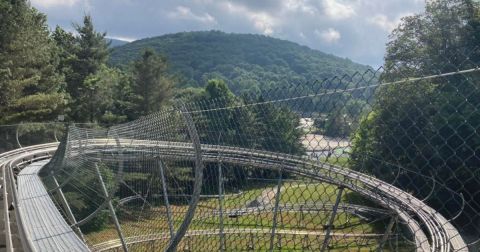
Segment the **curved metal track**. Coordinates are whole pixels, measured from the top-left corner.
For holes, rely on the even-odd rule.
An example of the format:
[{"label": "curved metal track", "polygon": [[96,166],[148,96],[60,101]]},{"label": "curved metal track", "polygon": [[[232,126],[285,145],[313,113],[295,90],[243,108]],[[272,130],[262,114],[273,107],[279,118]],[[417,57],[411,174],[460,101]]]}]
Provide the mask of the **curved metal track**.
[{"label": "curved metal track", "polygon": [[[27,251],[33,251],[33,246],[29,238],[29,235],[24,232],[24,223],[22,217],[19,213],[17,198],[17,189],[15,183],[15,177],[19,167],[24,164],[29,163],[48,158],[54,153],[59,143],[49,143],[17,149],[0,154],[0,168],[2,172],[2,192],[4,196],[3,198],[4,224],[4,231],[6,242],[6,251],[20,251],[23,249]],[[15,218],[11,220],[9,211],[13,205]],[[13,231],[18,229],[18,233]]]},{"label": "curved metal track", "polygon": [[[383,181],[362,173],[303,157],[265,151],[225,146],[207,145],[203,144],[201,147],[203,162],[221,162],[256,167],[262,169],[277,169],[281,167],[286,171],[305,176],[318,180],[345,187],[375,201],[396,213],[401,221],[405,223],[414,237],[417,251],[468,251],[467,246],[458,232],[449,221],[436,211],[423,202],[400,189]],[[143,156],[148,155],[167,160],[186,160],[195,161],[195,150],[191,143],[166,142],[158,141],[123,139],[117,140],[123,144],[119,145],[110,139],[90,139],[88,151],[81,154],[95,158],[108,149],[108,153],[115,151],[121,151],[129,154],[127,159],[136,159],[138,154]],[[1,167],[11,178],[10,182],[14,180],[14,169],[31,160],[39,159],[39,155],[45,157],[51,154],[57,143],[52,143],[24,148],[9,152],[0,155]],[[28,235],[21,235],[24,246],[28,248]],[[80,148],[80,142],[70,144],[71,151],[75,152],[75,148]],[[22,229],[21,221],[23,216],[17,216],[18,227]],[[14,200],[16,191],[15,186],[11,186]]]}]

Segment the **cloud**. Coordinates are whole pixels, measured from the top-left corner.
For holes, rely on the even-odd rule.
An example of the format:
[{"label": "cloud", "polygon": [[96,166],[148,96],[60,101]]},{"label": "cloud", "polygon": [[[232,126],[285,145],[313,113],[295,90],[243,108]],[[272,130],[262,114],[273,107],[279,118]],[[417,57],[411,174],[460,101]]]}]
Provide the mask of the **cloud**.
[{"label": "cloud", "polygon": [[328,28],[328,29],[323,31],[315,30],[314,33],[315,35],[324,41],[328,43],[334,43],[341,39],[341,35],[339,31],[338,31],[333,28]]},{"label": "cloud", "polygon": [[216,19],[208,13],[203,13],[205,14],[200,15],[193,13],[191,9],[189,7],[181,6],[177,6],[174,11],[168,12],[167,16],[172,19],[177,19],[192,20],[197,21],[202,23],[213,24],[217,23]]},{"label": "cloud", "polygon": [[274,17],[267,13],[262,11],[254,11],[249,9],[244,6],[236,4],[230,2],[226,2],[222,8],[228,12],[232,14],[240,16],[250,21],[250,22],[256,30],[266,35],[272,35],[275,31],[275,26],[279,23]]},{"label": "cloud", "polygon": [[81,0],[31,0],[32,5],[36,6],[40,6],[45,8],[58,7],[66,7],[64,6],[70,7],[74,5],[80,1]]},{"label": "cloud", "polygon": [[309,4],[309,1],[305,0],[284,0],[283,3],[283,7],[288,11],[298,12],[305,13],[312,15],[316,14],[319,10],[314,6]]},{"label": "cloud", "polygon": [[300,38],[304,40],[307,38],[303,32],[300,32],[299,35]]},{"label": "cloud", "polygon": [[397,27],[400,22],[400,19],[393,20],[389,19],[386,15],[380,14],[378,14],[368,19],[369,22],[382,29],[388,32],[390,32]]},{"label": "cloud", "polygon": [[308,47],[343,57],[347,57],[357,62],[378,66],[382,64],[389,33],[398,23],[401,16],[407,13],[418,13],[424,9],[425,0],[261,0],[181,0],[115,0],[111,1],[101,0],[31,0],[34,7],[47,14],[50,27],[60,26],[70,30],[72,22],[80,24],[84,13],[91,14],[97,31],[106,31],[109,36],[121,38],[143,38],[184,31],[193,31],[214,29],[235,33],[247,33],[262,34],[299,43]]},{"label": "cloud", "polygon": [[274,27],[273,29],[274,23],[269,15],[268,15],[264,13],[256,13],[250,16],[250,18],[254,25],[254,27],[261,31],[266,35],[270,35],[274,33]]},{"label": "cloud", "polygon": [[336,0],[323,0],[323,6],[325,14],[329,17],[333,19],[337,19],[337,20],[349,18],[356,14],[355,10],[354,10],[353,6],[346,4],[341,3]]}]

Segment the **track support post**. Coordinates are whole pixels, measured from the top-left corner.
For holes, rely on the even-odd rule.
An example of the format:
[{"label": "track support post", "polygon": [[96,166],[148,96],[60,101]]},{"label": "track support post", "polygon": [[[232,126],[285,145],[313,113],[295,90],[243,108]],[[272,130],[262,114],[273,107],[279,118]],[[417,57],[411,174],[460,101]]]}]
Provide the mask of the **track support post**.
[{"label": "track support post", "polygon": [[[60,186],[54,175],[54,173],[52,170],[51,174],[55,187],[59,188],[57,191],[60,197],[60,201],[62,205],[66,212],[68,218],[72,224],[73,224],[77,223],[76,219],[64,195],[63,191]],[[83,234],[78,226],[75,226],[73,227],[83,241],[85,241]]]},{"label": "track support post", "polygon": [[218,163],[218,180],[219,208],[219,228],[220,236],[220,250],[221,252],[225,251],[226,246],[225,246],[224,223],[223,208],[224,198],[223,178],[222,169],[222,164],[220,160]]},{"label": "track support post", "polygon": [[270,247],[269,251],[273,251],[274,249],[274,243],[276,231],[278,214],[279,208],[279,204],[281,196],[281,189],[283,181],[282,179],[283,167],[279,169],[279,176],[277,184],[276,192],[275,197],[275,201],[273,217],[272,229],[271,233],[270,242]]},{"label": "track support post", "polygon": [[377,247],[377,252],[382,252],[385,245],[390,235],[391,235],[394,224],[397,222],[397,217],[395,216],[390,219],[389,224],[388,224],[386,229],[384,235],[383,235],[378,248]]},{"label": "track support post", "polygon": [[101,185],[104,196],[108,201],[108,206],[110,213],[111,216],[114,222],[117,233],[122,244],[123,250],[126,252],[128,252],[128,248],[127,246],[117,217],[111,200],[109,197],[107,189],[104,182],[97,163],[95,163],[95,170],[96,168],[97,177]]},{"label": "track support post", "polygon": [[165,178],[164,165],[162,161],[159,161],[160,174],[162,183],[162,186],[165,204],[167,216],[168,223],[170,235],[171,240],[175,236],[175,232],[173,224],[171,209],[169,202],[168,195],[166,180]]},{"label": "track support post", "polygon": [[338,189],[339,189],[337,195],[336,199],[328,224],[327,224],[324,238],[323,245],[322,244],[321,252],[323,252],[327,250],[329,245],[330,239],[330,235],[332,230],[333,224],[337,214],[339,204],[342,197],[343,192],[345,188],[343,186],[339,186]]}]

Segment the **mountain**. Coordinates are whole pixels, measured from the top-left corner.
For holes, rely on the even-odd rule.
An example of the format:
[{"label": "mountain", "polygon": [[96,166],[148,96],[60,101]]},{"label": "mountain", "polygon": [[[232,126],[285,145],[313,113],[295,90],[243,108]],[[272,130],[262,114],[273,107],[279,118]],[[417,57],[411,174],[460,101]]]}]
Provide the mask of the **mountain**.
[{"label": "mountain", "polygon": [[252,91],[286,84],[301,83],[354,73],[358,71],[363,72],[371,68],[343,58],[328,54],[291,42],[261,35],[245,34],[234,34],[217,31],[203,31],[201,32],[185,32],[138,40],[112,49],[109,63],[114,66],[126,65],[138,57],[143,49],[149,47],[166,56],[171,66],[172,71],[182,76],[181,85],[185,87],[191,86],[196,87],[204,85],[209,78],[223,78],[234,92]]},{"label": "mountain", "polygon": [[116,39],[110,38],[106,38],[107,42],[110,42],[110,46],[111,48],[121,46],[129,43],[128,41]]}]

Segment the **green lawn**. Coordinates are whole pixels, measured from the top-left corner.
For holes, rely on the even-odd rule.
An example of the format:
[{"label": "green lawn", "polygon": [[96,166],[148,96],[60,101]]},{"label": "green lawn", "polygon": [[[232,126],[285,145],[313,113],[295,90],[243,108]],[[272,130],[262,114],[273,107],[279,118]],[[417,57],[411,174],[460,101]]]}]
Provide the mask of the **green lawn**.
[{"label": "green lawn", "polygon": [[[243,193],[237,195],[233,194],[225,197],[223,206],[224,210],[244,208],[250,203],[263,195],[268,195],[273,198],[269,200],[270,209],[237,216],[224,214],[223,224],[225,230],[232,229],[240,229],[250,232],[255,229],[264,230],[253,235],[241,234],[228,234],[225,239],[228,251],[249,251],[253,245],[255,250],[268,250],[274,214],[271,208],[275,201],[276,183],[270,182],[251,183],[248,188],[243,188]],[[291,230],[312,231],[312,233],[299,235],[282,234],[275,238],[275,249],[286,251],[317,250],[322,241],[323,237],[314,234],[324,234],[324,226],[329,220],[331,211],[284,211],[277,212],[277,230]],[[297,182],[297,181],[288,180],[281,185],[279,206],[287,204],[307,204],[334,203],[338,191],[336,187],[325,183],[312,183],[308,181]],[[165,211],[165,207],[154,207],[141,216],[133,211],[128,219],[128,214],[122,215],[121,222],[123,234],[127,237],[157,233],[168,232],[168,228]],[[220,228],[220,219],[218,214],[219,202],[217,198],[201,199],[197,208],[195,216],[190,225],[189,230],[214,230]],[[382,232],[383,225],[370,224],[355,216],[344,212],[339,212],[335,219],[333,232],[355,234],[375,233]],[[343,251],[347,250],[362,251],[370,251],[376,247],[379,242],[375,239],[366,240],[350,238],[331,239],[332,251]],[[219,242],[218,234],[214,235],[207,235],[184,238],[179,251],[192,247],[191,251],[217,251]],[[94,244],[109,240],[118,238],[114,228],[111,224],[103,230],[85,235],[89,244]],[[183,221],[188,205],[173,205],[172,209],[175,226],[177,229]],[[166,241],[157,241],[131,247],[135,251],[142,251],[147,246],[154,246],[158,249],[165,245]],[[352,192],[346,189],[342,197],[342,202],[348,202],[351,198]]]},{"label": "green lawn", "polygon": [[334,157],[336,156],[332,156],[328,158],[324,157],[322,157],[320,158],[320,162],[325,162],[329,163],[333,165],[342,166],[340,167],[348,168],[349,166],[349,157],[344,156]]}]

